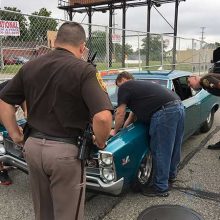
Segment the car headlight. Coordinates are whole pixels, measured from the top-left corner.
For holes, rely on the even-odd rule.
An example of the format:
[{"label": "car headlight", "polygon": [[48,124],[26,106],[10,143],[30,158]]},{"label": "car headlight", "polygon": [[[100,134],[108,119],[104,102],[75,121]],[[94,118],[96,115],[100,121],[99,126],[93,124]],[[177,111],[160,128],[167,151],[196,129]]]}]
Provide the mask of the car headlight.
[{"label": "car headlight", "polygon": [[1,142],[0,144],[0,154],[2,154],[2,155],[6,153],[6,151],[4,146]]},{"label": "car headlight", "polygon": [[112,166],[113,164],[113,157],[112,153],[103,151],[99,151],[99,155],[98,159],[99,161],[99,165],[104,167],[108,166]]},{"label": "car headlight", "polygon": [[110,182],[114,180],[115,178],[115,174],[113,170],[114,169],[108,168],[102,168],[101,171],[101,176],[104,182]]}]

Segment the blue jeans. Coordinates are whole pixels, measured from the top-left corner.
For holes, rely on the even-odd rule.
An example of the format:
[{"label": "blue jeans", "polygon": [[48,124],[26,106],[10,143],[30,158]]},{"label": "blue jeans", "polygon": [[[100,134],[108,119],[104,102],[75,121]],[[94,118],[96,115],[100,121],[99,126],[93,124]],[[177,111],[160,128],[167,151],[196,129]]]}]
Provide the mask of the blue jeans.
[{"label": "blue jeans", "polygon": [[152,154],[153,162],[153,186],[158,190],[163,191],[168,190],[168,179],[176,177],[177,173],[177,167],[180,161],[181,147],[183,137],[184,127],[184,115],[185,117],[184,107],[182,103],[178,103],[161,109],[153,114],[151,120],[149,133],[150,135],[150,146]]}]

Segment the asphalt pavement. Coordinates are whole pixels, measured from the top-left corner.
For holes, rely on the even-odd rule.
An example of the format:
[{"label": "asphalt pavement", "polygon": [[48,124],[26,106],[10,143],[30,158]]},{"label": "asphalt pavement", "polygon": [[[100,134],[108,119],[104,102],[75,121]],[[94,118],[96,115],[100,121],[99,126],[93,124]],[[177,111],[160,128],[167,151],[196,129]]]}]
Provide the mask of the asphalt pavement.
[{"label": "asphalt pavement", "polygon": [[[201,215],[206,220],[220,220],[220,162],[219,158],[220,154],[220,150],[216,151],[208,150],[206,145],[219,141],[220,137],[220,111],[215,116],[215,122],[211,131],[207,133],[192,136],[183,144],[182,151],[182,157],[179,171],[177,181],[173,186],[170,193],[170,196],[166,198],[154,198],[146,197],[140,194],[129,191],[119,197],[117,197],[88,192],[86,193],[85,219],[88,220],[135,220],[143,210],[152,206],[165,204],[178,205],[192,209]],[[0,220],[33,220],[34,218],[33,209],[28,177],[29,176],[18,170],[10,170],[9,173],[13,181],[13,185],[7,186],[0,186]]]}]

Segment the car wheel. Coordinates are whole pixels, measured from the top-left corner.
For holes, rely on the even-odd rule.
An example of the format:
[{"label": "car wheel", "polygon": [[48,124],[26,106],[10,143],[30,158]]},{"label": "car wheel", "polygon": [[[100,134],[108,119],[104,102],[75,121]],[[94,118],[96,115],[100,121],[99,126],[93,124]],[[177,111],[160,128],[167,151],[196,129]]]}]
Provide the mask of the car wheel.
[{"label": "car wheel", "polygon": [[212,110],[209,114],[206,120],[201,127],[200,130],[202,133],[208,132],[211,128],[213,124],[214,120],[214,110]]},{"label": "car wheel", "polygon": [[132,190],[136,192],[141,190],[142,187],[148,184],[151,180],[153,167],[152,164],[152,156],[150,152],[143,158],[143,159],[138,169],[138,171],[136,175],[135,179],[132,184],[131,186]]}]

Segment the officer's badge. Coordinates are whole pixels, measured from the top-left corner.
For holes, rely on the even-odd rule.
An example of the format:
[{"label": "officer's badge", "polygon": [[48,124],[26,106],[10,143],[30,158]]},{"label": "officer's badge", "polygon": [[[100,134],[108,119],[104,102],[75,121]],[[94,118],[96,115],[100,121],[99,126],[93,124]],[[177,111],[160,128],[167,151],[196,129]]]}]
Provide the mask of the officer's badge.
[{"label": "officer's badge", "polygon": [[202,82],[205,87],[210,87],[210,83],[207,79],[203,79]]},{"label": "officer's badge", "polygon": [[103,90],[107,93],[107,90],[106,85],[103,81],[102,77],[101,77],[100,73],[96,73],[96,77],[98,81],[100,86],[102,89]]}]

